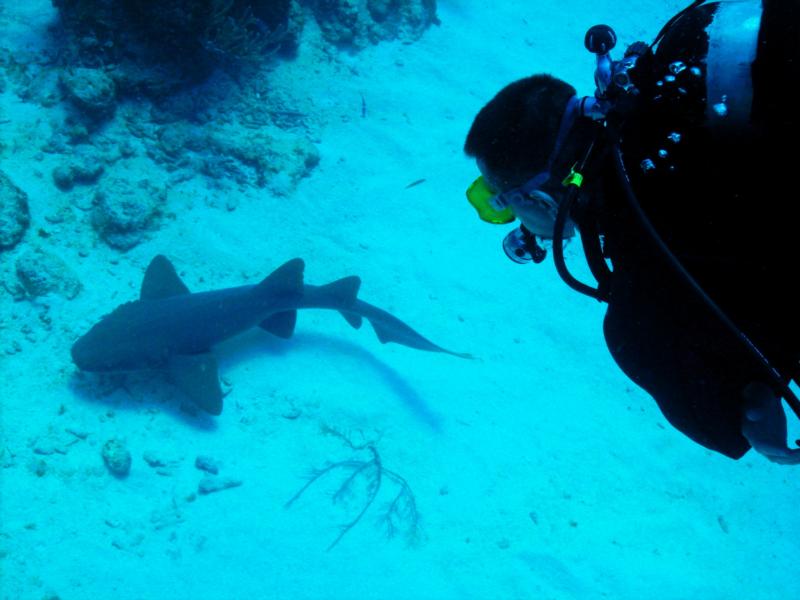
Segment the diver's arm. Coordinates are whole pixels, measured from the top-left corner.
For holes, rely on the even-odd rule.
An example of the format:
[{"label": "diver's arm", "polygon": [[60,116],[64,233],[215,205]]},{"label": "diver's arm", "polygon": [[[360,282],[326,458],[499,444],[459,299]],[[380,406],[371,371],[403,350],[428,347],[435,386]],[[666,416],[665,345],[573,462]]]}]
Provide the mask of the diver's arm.
[{"label": "diver's arm", "polygon": [[754,449],[771,461],[780,464],[800,464],[800,449],[789,449],[786,443],[787,435],[787,425],[780,398],[776,396],[769,387],[762,383],[754,382],[746,386],[743,392],[745,400],[742,417],[742,433]]}]

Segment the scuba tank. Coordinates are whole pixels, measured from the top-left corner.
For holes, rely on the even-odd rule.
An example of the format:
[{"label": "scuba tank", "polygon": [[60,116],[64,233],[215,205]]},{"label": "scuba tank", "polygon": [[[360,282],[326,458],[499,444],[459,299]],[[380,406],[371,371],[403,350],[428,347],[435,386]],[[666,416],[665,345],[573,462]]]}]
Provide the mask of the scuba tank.
[{"label": "scuba tank", "polygon": [[[758,364],[765,379],[800,419],[800,401],[786,383],[790,378],[779,372],[754,342],[722,310],[674,254],[675,243],[689,243],[681,249],[685,255],[700,249],[693,247],[714,222],[715,212],[733,207],[747,211],[748,207],[735,204],[739,198],[758,198],[765,180],[780,197],[782,177],[768,177],[773,167],[763,154],[775,155],[755,117],[760,90],[754,80],[761,32],[762,2],[755,0],[705,2],[698,0],[670,19],[650,46],[633,45],[624,59],[616,63],[609,55],[617,38],[607,26],[597,26],[587,31],[586,48],[597,55],[595,76],[597,108],[604,125],[601,142],[609,151],[627,206],[652,246],[693,293],[701,300]],[[605,283],[610,273],[601,255],[599,242],[592,228],[580,228],[583,243],[590,266],[599,283],[597,289],[578,281],[567,270],[563,257],[563,237],[558,233],[577,204],[579,185],[573,185],[560,205],[553,245],[556,267],[563,280],[574,289],[601,300],[607,300]],[[658,226],[683,213],[682,227],[690,227],[689,241],[677,238],[669,228]],[[771,214],[751,211],[754,227],[769,227]],[[591,146],[579,167],[578,172],[591,160]],[[743,232],[734,231],[720,237],[727,242]],[[715,199],[697,204],[696,198]],[[736,249],[739,255],[745,255],[746,249]],[[648,199],[644,208],[640,198]]]}]

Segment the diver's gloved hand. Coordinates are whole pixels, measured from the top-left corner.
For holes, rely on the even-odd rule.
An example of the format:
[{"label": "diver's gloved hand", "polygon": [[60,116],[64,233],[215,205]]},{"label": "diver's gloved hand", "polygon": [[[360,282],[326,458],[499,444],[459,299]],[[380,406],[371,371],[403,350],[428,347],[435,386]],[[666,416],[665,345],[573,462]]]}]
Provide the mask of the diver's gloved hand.
[{"label": "diver's gloved hand", "polygon": [[800,448],[792,449],[787,447],[787,424],[781,401],[767,385],[757,382],[752,382],[745,387],[743,394],[745,400],[742,418],[742,433],[754,449],[772,462],[780,464],[800,464]]}]

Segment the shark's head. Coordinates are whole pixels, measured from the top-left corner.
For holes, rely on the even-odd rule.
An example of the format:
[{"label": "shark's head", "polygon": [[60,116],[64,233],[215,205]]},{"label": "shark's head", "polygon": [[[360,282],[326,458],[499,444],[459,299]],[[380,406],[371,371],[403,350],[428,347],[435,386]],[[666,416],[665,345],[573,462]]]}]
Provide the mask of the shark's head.
[{"label": "shark's head", "polygon": [[131,329],[129,314],[130,310],[134,308],[133,303],[127,303],[114,310],[111,314],[107,315],[97,323],[74,343],[71,349],[72,360],[79,369],[86,371],[124,371],[143,367],[146,361],[141,354],[141,336]]},{"label": "shark's head", "polygon": [[96,326],[77,340],[73,345],[71,349],[71,356],[73,361],[78,368],[85,371],[110,371],[116,369],[113,345],[110,349],[107,344],[103,343],[105,337],[102,331]]}]

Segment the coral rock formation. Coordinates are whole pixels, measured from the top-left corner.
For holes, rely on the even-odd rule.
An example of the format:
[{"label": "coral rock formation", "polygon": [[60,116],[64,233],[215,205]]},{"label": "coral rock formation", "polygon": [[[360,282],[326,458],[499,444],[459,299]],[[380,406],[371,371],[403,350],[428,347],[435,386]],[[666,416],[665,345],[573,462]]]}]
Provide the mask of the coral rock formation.
[{"label": "coral rock formation", "polygon": [[69,299],[75,298],[83,287],[77,277],[61,258],[40,248],[28,251],[18,258],[15,265],[17,276],[27,295],[31,297],[41,296],[50,293],[58,293]]},{"label": "coral rock formation", "polygon": [[110,246],[122,250],[128,250],[142,241],[148,229],[152,227],[166,200],[166,192],[157,188],[145,179],[135,184],[123,178],[112,178],[101,184],[95,195],[92,219],[93,226],[99,234]]},{"label": "coral rock formation", "polygon": [[21,241],[30,221],[27,194],[13,183],[4,173],[0,170],[0,251],[12,248]]},{"label": "coral rock formation", "polygon": [[114,81],[102,69],[86,68],[81,67],[63,74],[60,81],[67,97],[85,120],[92,122],[98,122],[103,121],[113,115],[116,105],[116,87]]},{"label": "coral rock formation", "polygon": [[387,39],[401,39],[409,42],[418,39],[429,26],[437,23],[435,0],[318,0],[313,6],[314,13],[325,38],[335,45],[358,48]]}]

